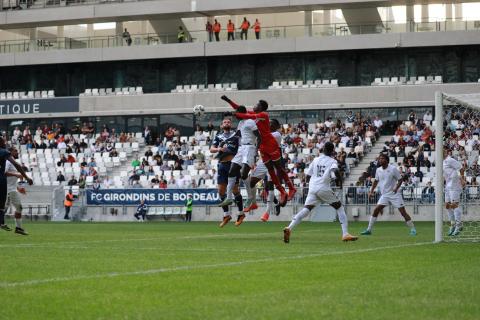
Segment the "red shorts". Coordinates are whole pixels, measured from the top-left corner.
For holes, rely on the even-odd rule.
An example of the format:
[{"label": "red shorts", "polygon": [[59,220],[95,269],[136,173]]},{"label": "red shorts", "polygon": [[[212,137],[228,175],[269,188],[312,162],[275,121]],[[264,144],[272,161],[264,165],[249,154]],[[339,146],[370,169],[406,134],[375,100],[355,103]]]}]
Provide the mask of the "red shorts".
[{"label": "red shorts", "polygon": [[266,149],[268,148],[262,149],[260,151],[261,157],[263,162],[266,163],[270,161],[275,161],[280,159],[281,157],[280,149],[276,146],[275,145],[275,149],[271,150]]}]

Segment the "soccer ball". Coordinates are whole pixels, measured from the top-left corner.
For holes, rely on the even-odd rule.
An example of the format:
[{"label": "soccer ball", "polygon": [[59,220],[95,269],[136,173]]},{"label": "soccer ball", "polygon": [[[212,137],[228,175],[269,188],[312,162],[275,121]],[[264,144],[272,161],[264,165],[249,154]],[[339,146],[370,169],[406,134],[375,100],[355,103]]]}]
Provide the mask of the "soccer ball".
[{"label": "soccer ball", "polygon": [[197,117],[202,117],[204,115],[205,111],[205,107],[202,105],[195,105],[193,108],[193,114]]}]

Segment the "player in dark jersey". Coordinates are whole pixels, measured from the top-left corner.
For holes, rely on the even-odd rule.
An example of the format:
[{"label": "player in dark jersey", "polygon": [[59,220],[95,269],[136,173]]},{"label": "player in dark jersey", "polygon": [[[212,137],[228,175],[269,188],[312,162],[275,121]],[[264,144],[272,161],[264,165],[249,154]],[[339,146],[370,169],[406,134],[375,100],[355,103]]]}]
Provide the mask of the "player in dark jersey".
[{"label": "player in dark jersey", "polygon": [[[221,128],[224,130],[216,135],[210,149],[210,153],[217,153],[216,157],[219,161],[217,175],[218,192],[223,203],[226,197],[226,191],[228,183],[228,178],[232,160],[237,152],[239,147],[239,137],[236,132],[231,130],[232,122],[229,117],[225,117],[222,122]],[[240,213],[238,214],[243,215],[243,200],[238,187],[237,183],[233,189],[234,198]],[[225,206],[221,206],[224,212],[224,216],[220,226],[221,228],[232,219],[229,205]]]},{"label": "player in dark jersey", "polygon": [[32,179],[27,176],[24,170],[21,165],[17,163],[10,153],[6,149],[5,140],[0,136],[0,229],[7,231],[12,231],[5,223],[5,205],[7,197],[7,179],[5,174],[6,162],[8,160],[24,178],[31,186],[33,183]]},{"label": "player in dark jersey", "polygon": [[[279,192],[281,198],[280,203],[283,207],[289,199],[290,201],[296,192],[293,182],[289,179],[288,175],[281,163],[281,155],[279,145],[271,133],[270,126],[269,116],[267,112],[268,108],[268,104],[265,100],[260,100],[253,109],[254,110],[246,113],[235,113],[236,119],[251,119],[255,120],[261,136],[261,142],[259,150],[263,161],[267,169],[272,181]],[[239,105],[224,95],[221,98],[232,106],[236,110],[238,109]],[[280,181],[279,177],[287,183],[289,189],[288,196]]]}]

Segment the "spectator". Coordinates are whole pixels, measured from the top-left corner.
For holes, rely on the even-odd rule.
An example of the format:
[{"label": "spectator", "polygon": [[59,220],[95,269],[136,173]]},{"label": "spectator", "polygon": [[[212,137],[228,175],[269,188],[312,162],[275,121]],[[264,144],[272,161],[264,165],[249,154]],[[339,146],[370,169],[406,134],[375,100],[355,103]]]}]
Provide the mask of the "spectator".
[{"label": "spectator", "polygon": [[88,167],[97,167],[97,164],[94,158],[92,157],[90,160],[89,164],[88,162]]},{"label": "spectator", "polygon": [[166,180],[162,180],[159,185],[159,188],[162,189],[167,189],[168,185]]},{"label": "spectator", "polygon": [[217,42],[220,41],[219,34],[221,30],[221,24],[219,23],[218,22],[216,18],[214,21],[213,27],[213,31],[215,35],[215,38]]},{"label": "spectator", "polygon": [[193,209],[193,200],[191,195],[188,195],[187,198],[185,205],[186,207],[186,213],[185,222],[191,222],[192,213]]},{"label": "spectator", "polygon": [[80,189],[84,189],[86,185],[86,180],[84,175],[81,175],[79,179],[78,184]]},{"label": "spectator", "polygon": [[105,176],[104,180],[103,181],[103,188],[105,189],[109,189],[112,185],[113,184],[111,180],[107,177],[109,176]]},{"label": "spectator", "polygon": [[128,28],[125,28],[123,33],[122,36],[128,46],[131,46],[132,42],[131,36],[127,29]]},{"label": "spectator", "polygon": [[64,176],[61,171],[59,171],[57,176],[56,181],[61,183],[65,181],[66,180]]},{"label": "spectator", "polygon": [[114,157],[118,157],[119,155],[116,149],[114,147],[111,152],[110,151],[109,156],[113,158]]},{"label": "spectator", "polygon": [[[134,216],[138,221],[142,221],[142,222],[146,220],[146,215],[148,211],[148,206],[145,202],[145,200],[141,200],[140,204],[137,207],[136,212],[134,215]],[[141,217],[142,219],[139,218]]]},{"label": "spectator", "polygon": [[383,123],[381,119],[380,120],[378,116],[375,116],[375,119],[373,123],[375,127],[376,127],[378,131],[381,131],[383,126]]},{"label": "spectator", "polygon": [[177,37],[178,43],[183,43],[185,40],[185,32],[182,26],[179,26],[178,31]]},{"label": "spectator", "polygon": [[153,184],[158,184],[160,183],[160,179],[159,179],[158,175],[154,175],[156,176],[150,180],[152,181],[149,181]]},{"label": "spectator", "polygon": [[213,121],[209,121],[209,122],[206,128],[206,131],[211,132],[213,131],[215,127],[214,126],[212,122]]},{"label": "spectator", "polygon": [[244,19],[242,23],[240,28],[241,32],[241,40],[243,40],[243,36],[245,35],[245,40],[248,40],[248,31],[250,27],[250,23],[245,16]]},{"label": "spectator", "polygon": [[258,40],[260,39],[260,33],[261,27],[260,23],[258,19],[256,19],[254,25],[252,27],[254,30],[257,41]]},{"label": "spectator", "polygon": [[143,136],[144,136],[145,142],[148,146],[149,145],[152,143],[152,134],[150,129],[147,125],[144,130]]},{"label": "spectator", "polygon": [[151,147],[149,147],[145,153],[145,157],[153,157],[153,153],[151,149]]},{"label": "spectator", "polygon": [[213,25],[209,22],[211,21],[207,21],[206,28],[206,29],[208,36],[208,41],[211,42],[213,41]]},{"label": "spectator", "polygon": [[423,122],[426,123],[430,124],[433,119],[433,117],[430,111],[427,111],[423,117]]},{"label": "spectator", "polygon": [[139,167],[141,163],[137,156],[132,162],[131,164],[133,168]]},{"label": "spectator", "polygon": [[78,182],[75,177],[75,176],[72,175],[69,181],[68,182],[68,186],[74,186],[78,184]]},{"label": "spectator", "polygon": [[231,20],[229,20],[227,26],[227,32],[228,38],[227,36],[227,41],[234,41],[234,34],[235,26]]}]

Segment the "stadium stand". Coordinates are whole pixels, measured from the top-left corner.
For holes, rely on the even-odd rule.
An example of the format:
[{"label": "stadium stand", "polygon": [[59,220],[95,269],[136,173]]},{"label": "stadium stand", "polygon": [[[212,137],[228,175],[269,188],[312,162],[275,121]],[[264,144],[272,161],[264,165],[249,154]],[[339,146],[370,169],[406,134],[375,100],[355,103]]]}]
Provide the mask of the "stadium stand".
[{"label": "stadium stand", "polygon": [[[12,131],[11,142],[19,146],[20,158],[23,165],[28,167],[36,185],[51,186],[66,184],[71,180],[82,189],[91,187],[110,188],[167,188],[216,187],[216,166],[218,162],[209,151],[210,144],[217,130],[203,131],[199,126],[193,136],[181,136],[179,131],[172,127],[168,128],[161,139],[146,138],[143,132],[117,134],[114,129],[103,128],[101,133],[96,133],[85,123],[81,130],[82,134],[72,134],[60,125],[55,124],[51,127],[38,128],[33,133],[28,126],[21,130],[17,127]],[[336,146],[336,157],[339,162],[342,177],[346,177],[375,143],[378,131],[373,125],[371,119],[353,116],[345,121],[329,118],[324,122],[308,123],[303,120],[294,127],[290,124],[286,124],[282,127],[283,139],[282,146],[289,175],[297,186],[305,186],[305,177],[304,170],[319,152],[326,141],[333,141]],[[59,174],[63,175],[65,181],[58,181]]]},{"label": "stadium stand", "polygon": [[112,90],[112,88],[86,88],[84,92],[79,95],[82,96],[102,96],[125,95],[139,95],[143,94],[143,89],[140,85],[135,87],[125,87],[121,88],[117,87]]},{"label": "stadium stand", "polygon": [[338,87],[338,79],[334,79],[328,80],[308,80],[304,83],[302,80],[290,81],[274,81],[267,89],[288,89],[311,88],[315,88],[334,87]]},{"label": "stadium stand", "polygon": [[436,76],[418,76],[418,78],[415,76],[410,77],[407,81],[407,77],[401,76],[403,77],[391,77],[375,78],[371,85],[373,86],[396,85],[405,85],[434,84],[439,84],[443,83],[443,77],[438,75]]},{"label": "stadium stand", "polygon": [[224,83],[222,84],[209,84],[205,86],[205,84],[179,85],[177,85],[176,88],[171,90],[172,93],[183,93],[200,92],[204,92],[227,91],[234,91],[238,90],[238,84],[236,83]]},{"label": "stadium stand", "polygon": [[42,90],[40,91],[23,91],[17,92],[19,91],[7,92],[0,92],[0,100],[14,100],[23,99],[44,98],[54,98],[55,94],[54,90]]}]

